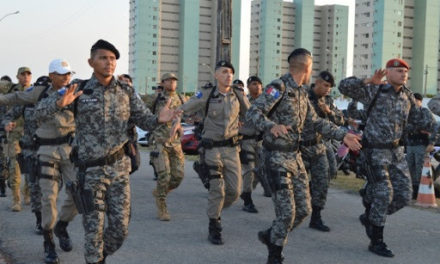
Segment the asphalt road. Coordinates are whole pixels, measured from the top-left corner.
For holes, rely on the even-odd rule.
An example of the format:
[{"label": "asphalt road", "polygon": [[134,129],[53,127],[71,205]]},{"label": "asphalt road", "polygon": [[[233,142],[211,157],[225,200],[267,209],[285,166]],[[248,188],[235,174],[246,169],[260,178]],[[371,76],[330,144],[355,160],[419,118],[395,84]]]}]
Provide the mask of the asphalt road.
[{"label": "asphalt road", "polygon": [[[131,177],[132,197],[132,216],[128,237],[121,249],[115,255],[108,257],[107,263],[114,264],[128,263],[135,264],[145,263],[160,264],[197,264],[205,263],[214,264],[265,263],[268,251],[257,239],[257,232],[268,227],[274,216],[271,199],[263,197],[261,188],[257,187],[254,196],[254,202],[261,213],[251,214],[241,211],[242,201],[238,201],[235,205],[223,212],[222,218],[225,246],[212,246],[207,240],[208,219],[206,215],[207,193],[192,169],[192,161],[186,163],[185,178],[181,186],[169,195],[168,205],[171,216],[171,222],[157,221],[155,204],[151,192],[155,185],[148,162],[148,154],[143,152],[143,167]],[[308,219],[297,229],[290,234],[288,245],[284,248],[285,263],[355,264],[360,263],[415,264],[413,263],[436,264],[440,263],[440,213],[408,207],[389,217],[385,230],[385,241],[397,256],[391,259],[377,256],[367,250],[369,242],[358,219],[362,209],[360,197],[330,188],[327,207],[323,212],[324,221],[332,228],[331,233],[323,233],[308,228]],[[2,260],[0,255],[0,263],[15,263],[26,264],[43,263],[43,238],[33,233],[34,219],[29,206],[25,206],[22,212],[14,213],[9,210],[10,200],[10,191],[7,198],[0,198],[0,250],[12,260]],[[81,216],[77,216],[68,228],[74,243],[74,250],[67,253],[56,247],[62,263],[76,264],[85,262],[83,256],[83,229],[81,223]]]}]

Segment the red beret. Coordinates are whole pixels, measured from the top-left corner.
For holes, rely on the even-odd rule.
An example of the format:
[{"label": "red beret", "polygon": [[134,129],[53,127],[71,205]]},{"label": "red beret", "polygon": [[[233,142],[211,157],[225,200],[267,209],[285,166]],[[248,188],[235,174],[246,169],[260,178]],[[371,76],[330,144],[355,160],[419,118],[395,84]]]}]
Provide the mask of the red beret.
[{"label": "red beret", "polygon": [[410,67],[409,66],[407,62],[401,59],[397,58],[389,60],[386,64],[386,68],[390,68],[403,67],[407,68],[409,70]]}]

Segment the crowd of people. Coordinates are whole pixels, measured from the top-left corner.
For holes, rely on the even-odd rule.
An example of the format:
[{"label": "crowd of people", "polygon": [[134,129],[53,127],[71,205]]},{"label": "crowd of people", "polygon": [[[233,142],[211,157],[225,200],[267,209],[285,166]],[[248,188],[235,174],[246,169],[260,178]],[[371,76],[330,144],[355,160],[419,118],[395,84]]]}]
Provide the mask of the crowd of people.
[{"label": "crowd of people", "polygon": [[[361,191],[365,212],[359,218],[370,240],[369,250],[381,256],[392,257],[393,253],[384,242],[383,233],[386,217],[407,205],[418,186],[425,152],[432,150],[437,128],[431,111],[421,107],[421,98],[405,87],[408,76],[409,65],[401,59],[391,59],[384,70],[377,70],[371,78],[363,79],[352,77],[342,80],[338,87],[341,93],[365,105],[362,115],[356,108],[345,116],[335,105],[329,94],[336,81],[330,72],[322,71],[311,86],[312,54],[304,48],[294,49],[286,59],[290,70],[264,87],[259,76],[250,76],[246,82],[248,94],[244,93],[244,82],[234,79],[235,69],[229,61],[221,60],[216,63],[214,75],[216,85],[206,85],[188,99],[177,92],[178,77],[172,72],[161,75],[160,89],[150,100],[142,101],[131,85],[132,79],[127,73],[114,78],[116,63],[120,55],[115,46],[104,40],[98,40],[91,48],[88,62],[94,71],[89,80],[71,80],[73,71],[67,60],[55,59],[50,62],[48,76],[42,76],[31,86],[32,71],[29,67],[18,68],[17,85],[7,76],[1,77],[0,96],[2,137],[0,196],[6,197],[6,178],[12,194],[11,211],[20,212],[22,203],[31,204],[36,220],[35,232],[43,235],[45,263],[61,263],[55,248],[54,235],[58,238],[62,251],[73,250],[67,227],[77,214],[82,214],[84,230],[84,254],[86,263],[105,263],[106,258],[120,248],[127,235],[130,215],[130,176],[139,166],[135,126],[150,131],[151,151],[149,155],[158,181],[152,194],[156,201],[158,220],[171,221],[171,215],[167,208],[167,195],[180,185],[184,177],[184,159],[180,139],[183,134],[180,118],[193,114],[201,115],[200,165],[197,170],[208,189],[208,240],[215,245],[224,245],[221,219],[223,210],[242,198],[244,212],[258,213],[258,205],[254,204],[252,193],[258,183],[264,187],[264,195],[272,198],[276,218],[269,228],[258,232],[258,238],[268,249],[268,264],[284,263],[282,252],[289,233],[311,213],[309,227],[324,232],[331,231],[322,219],[321,212],[325,207],[330,179],[336,176],[337,168],[331,140],[340,141],[352,150],[361,151],[363,160],[361,173],[368,180]],[[363,136],[349,133],[345,126],[360,115],[365,125]],[[59,213],[56,205],[61,183],[67,194]],[[440,114],[440,99],[436,97],[429,103],[433,113]],[[405,160],[404,145],[409,149]],[[20,191],[22,174],[25,181]]]}]

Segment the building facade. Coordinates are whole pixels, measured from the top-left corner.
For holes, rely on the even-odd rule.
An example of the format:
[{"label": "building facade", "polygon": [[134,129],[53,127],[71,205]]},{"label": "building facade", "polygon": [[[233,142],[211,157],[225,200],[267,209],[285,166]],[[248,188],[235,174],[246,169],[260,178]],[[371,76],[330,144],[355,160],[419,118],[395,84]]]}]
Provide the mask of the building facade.
[{"label": "building facade", "polygon": [[375,69],[382,68],[390,58],[402,58],[410,64],[411,68],[407,85],[412,91],[424,94],[436,94],[440,84],[439,73],[439,46],[440,36],[439,31],[440,1],[434,0],[356,0],[356,6],[353,74],[361,78],[373,75]]},{"label": "building facade", "polygon": [[263,82],[267,83],[287,72],[288,68],[287,58],[291,51],[299,47],[305,48],[313,52],[313,76],[317,76],[321,70],[328,70],[333,74],[337,82],[346,76],[347,62],[348,22],[348,6],[336,5],[315,6],[313,0],[297,0],[293,3],[281,0],[252,0],[251,19],[250,74],[257,74],[262,78]]},{"label": "building facade", "polygon": [[[147,1],[137,0],[130,0],[130,10],[129,71],[133,78],[134,85],[137,91],[142,94],[153,92],[153,87],[160,83],[160,77],[163,73],[170,72],[177,74],[179,79],[178,88],[180,92],[193,92],[206,83],[213,81],[213,71],[216,61],[216,48],[217,38],[216,34],[217,8],[218,1],[212,0],[151,0]],[[248,56],[242,56],[243,50],[243,45],[248,45],[249,41],[241,32],[240,24],[243,19],[241,9],[249,1],[232,0],[232,21],[233,21],[231,46],[232,62],[236,68],[236,76],[248,76]],[[247,60],[244,68],[242,60]]]}]

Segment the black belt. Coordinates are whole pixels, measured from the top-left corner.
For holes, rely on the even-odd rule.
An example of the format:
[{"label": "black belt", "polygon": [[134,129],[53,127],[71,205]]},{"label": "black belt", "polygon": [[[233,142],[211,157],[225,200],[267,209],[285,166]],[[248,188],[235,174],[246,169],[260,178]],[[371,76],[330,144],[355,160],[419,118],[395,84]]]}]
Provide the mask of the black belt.
[{"label": "black belt", "polygon": [[227,147],[225,146],[233,147],[238,145],[240,141],[241,136],[234,136],[226,140],[219,141],[215,141],[211,139],[202,138],[202,140],[201,142],[203,147],[207,149],[211,149],[215,147]]},{"label": "black belt", "polygon": [[300,141],[300,145],[303,146],[308,147],[316,145],[319,143],[323,143],[322,142],[319,138],[319,141],[316,137],[315,139],[304,141]]},{"label": "black belt", "polygon": [[74,164],[81,170],[84,170],[88,168],[88,167],[92,167],[110,165],[114,164],[117,161],[121,159],[125,156],[125,151],[123,146],[122,148],[117,151],[114,153],[105,157],[100,158],[95,160],[85,161],[78,161]]},{"label": "black belt", "polygon": [[19,142],[19,145],[21,149],[32,150],[37,150],[38,147],[37,146],[34,142],[29,144],[28,143],[24,143],[21,139]]},{"label": "black belt", "polygon": [[374,143],[372,144],[364,140],[361,144],[362,144],[362,148],[379,149],[393,149],[398,147],[403,146],[403,142],[400,140],[396,140],[392,142],[388,143]]},{"label": "black belt", "polygon": [[270,144],[265,141],[263,141],[263,145],[267,150],[272,151],[290,152],[294,152],[298,151],[299,147],[298,144],[292,145],[286,144],[288,145],[278,145],[276,146],[272,144]]},{"label": "black belt", "polygon": [[70,133],[66,135],[66,136],[48,139],[49,138],[41,138],[35,135],[34,138],[35,143],[40,146],[43,145],[59,145],[69,143],[72,141],[73,137],[71,133]]},{"label": "black belt", "polygon": [[241,138],[242,140],[255,139],[257,141],[258,141],[262,140],[262,136],[261,134],[255,135],[249,136],[251,135],[245,135],[241,134],[239,135],[243,137]]}]

